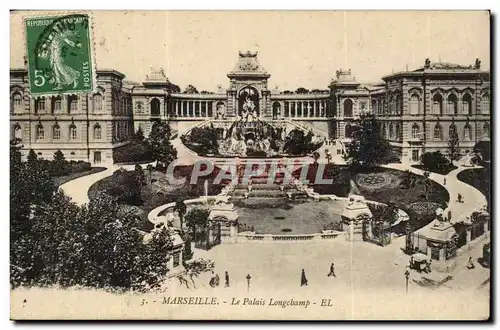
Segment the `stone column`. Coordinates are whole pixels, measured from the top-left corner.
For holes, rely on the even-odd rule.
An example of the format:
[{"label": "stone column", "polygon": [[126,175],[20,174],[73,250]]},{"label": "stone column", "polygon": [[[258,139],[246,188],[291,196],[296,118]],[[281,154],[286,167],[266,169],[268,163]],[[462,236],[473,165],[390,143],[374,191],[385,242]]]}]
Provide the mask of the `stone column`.
[{"label": "stone column", "polygon": [[179,102],[178,100],[174,100],[175,104],[175,113],[176,117],[179,117],[179,108],[178,104],[179,106]]},{"label": "stone column", "polygon": [[313,111],[314,115],[312,116],[317,117],[317,114],[316,109],[317,109],[316,107],[317,101],[314,101],[313,104]]},{"label": "stone column", "polygon": [[196,102],[198,103],[198,117],[201,117],[202,116],[201,105],[201,101]]}]

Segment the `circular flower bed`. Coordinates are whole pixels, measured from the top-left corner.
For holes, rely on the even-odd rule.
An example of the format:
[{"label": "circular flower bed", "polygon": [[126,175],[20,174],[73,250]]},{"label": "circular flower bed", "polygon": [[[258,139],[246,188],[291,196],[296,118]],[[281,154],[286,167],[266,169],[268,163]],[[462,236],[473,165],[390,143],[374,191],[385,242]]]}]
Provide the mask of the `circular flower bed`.
[{"label": "circular flower bed", "polygon": [[411,204],[407,207],[411,210],[416,212],[420,214],[430,214],[435,213],[436,209],[442,206],[438,203],[432,202],[416,202]]},{"label": "circular flower bed", "polygon": [[392,175],[389,173],[372,173],[368,174],[358,174],[356,180],[357,185],[362,188],[368,190],[377,190],[385,188],[392,188],[396,187],[399,183],[397,177]]}]

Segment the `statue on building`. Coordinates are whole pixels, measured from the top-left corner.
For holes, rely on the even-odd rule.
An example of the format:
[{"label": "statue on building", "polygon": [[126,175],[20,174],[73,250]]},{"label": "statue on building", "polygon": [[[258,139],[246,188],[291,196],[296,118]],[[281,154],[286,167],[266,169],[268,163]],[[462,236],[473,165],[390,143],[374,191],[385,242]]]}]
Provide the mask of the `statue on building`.
[{"label": "statue on building", "polygon": [[429,58],[426,58],[425,61],[424,69],[425,68],[427,69],[430,68],[431,62]]},{"label": "statue on building", "polygon": [[481,60],[480,62],[479,58],[476,58],[475,62],[474,69],[479,70],[481,66]]}]

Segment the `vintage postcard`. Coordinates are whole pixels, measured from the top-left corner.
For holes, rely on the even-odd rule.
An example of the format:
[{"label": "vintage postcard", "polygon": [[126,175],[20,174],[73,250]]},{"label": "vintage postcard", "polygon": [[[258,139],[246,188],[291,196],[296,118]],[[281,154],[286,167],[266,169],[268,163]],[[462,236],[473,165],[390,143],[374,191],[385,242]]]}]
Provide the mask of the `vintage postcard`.
[{"label": "vintage postcard", "polygon": [[415,320],[486,320],[490,319],[491,187],[491,163],[490,12],[483,11],[12,11],[10,17],[10,257],[11,319],[18,320]]}]

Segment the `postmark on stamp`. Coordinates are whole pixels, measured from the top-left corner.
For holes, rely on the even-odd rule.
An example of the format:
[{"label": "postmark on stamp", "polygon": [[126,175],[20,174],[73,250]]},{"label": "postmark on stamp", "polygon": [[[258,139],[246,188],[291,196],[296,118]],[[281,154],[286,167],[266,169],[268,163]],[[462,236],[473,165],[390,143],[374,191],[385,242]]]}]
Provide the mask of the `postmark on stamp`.
[{"label": "postmark on stamp", "polygon": [[76,93],[84,93],[93,91],[94,85],[93,77],[94,71],[92,48],[92,35],[89,15],[82,13],[60,16],[25,18],[27,54],[30,90],[33,95]]}]

